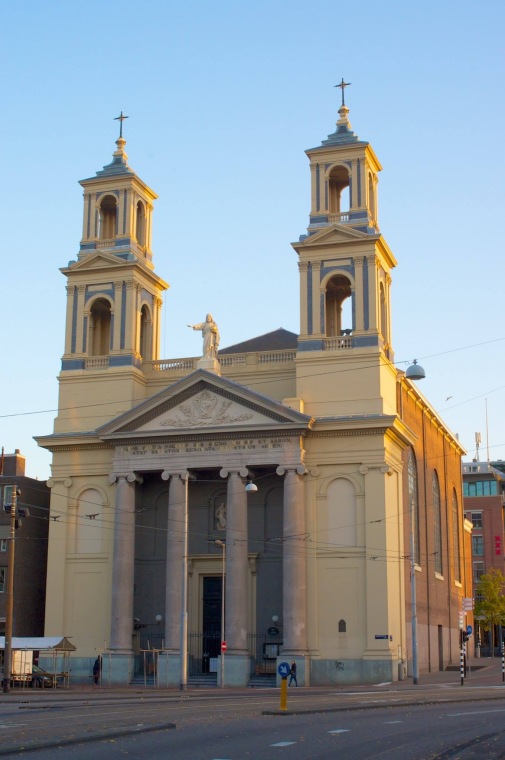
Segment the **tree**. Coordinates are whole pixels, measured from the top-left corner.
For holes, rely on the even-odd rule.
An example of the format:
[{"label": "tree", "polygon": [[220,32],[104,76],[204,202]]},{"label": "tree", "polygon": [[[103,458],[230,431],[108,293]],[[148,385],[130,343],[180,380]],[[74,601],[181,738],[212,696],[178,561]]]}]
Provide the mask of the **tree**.
[{"label": "tree", "polygon": [[504,593],[505,585],[505,577],[499,569],[491,568],[488,573],[482,575],[479,580],[476,590],[478,597],[476,602],[474,611],[475,617],[482,620],[484,630],[490,631],[491,647],[491,656],[494,656],[494,632],[495,626],[505,624],[505,597]]}]

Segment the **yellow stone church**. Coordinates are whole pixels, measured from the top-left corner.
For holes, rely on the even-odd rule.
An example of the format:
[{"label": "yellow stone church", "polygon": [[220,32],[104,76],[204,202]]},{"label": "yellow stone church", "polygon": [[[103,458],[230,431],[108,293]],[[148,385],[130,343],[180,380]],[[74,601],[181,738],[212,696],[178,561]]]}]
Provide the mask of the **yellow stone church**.
[{"label": "yellow stone church", "polygon": [[[53,455],[45,635],[66,635],[78,649],[72,675],[85,681],[98,654],[102,657],[102,678],[112,684],[128,684],[140,673],[162,686],[183,688],[195,678],[238,687],[277,675],[282,662],[296,661],[299,685],[393,681],[409,676],[415,654],[421,670],[441,669],[459,658],[459,613],[463,596],[471,595],[466,569],[467,536],[461,488],[461,445],[411,380],[395,365],[392,345],[391,274],[397,262],[378,227],[378,159],[369,143],[355,136],[343,97],[335,132],[309,151],[311,211],[307,233],[296,243],[300,280],[300,335],[282,329],[221,349],[211,304],[201,304],[202,354],[196,358],[164,359],[159,357],[162,296],[168,285],[155,271],[151,240],[155,194],[129,166],[122,131],[110,164],[83,181],[83,226],[79,254],[62,271],[67,281],[65,344],[59,380],[59,409],[52,434],[36,439]],[[417,642],[412,640],[412,611],[417,612]],[[417,589],[417,605],[412,605],[412,579]]]}]

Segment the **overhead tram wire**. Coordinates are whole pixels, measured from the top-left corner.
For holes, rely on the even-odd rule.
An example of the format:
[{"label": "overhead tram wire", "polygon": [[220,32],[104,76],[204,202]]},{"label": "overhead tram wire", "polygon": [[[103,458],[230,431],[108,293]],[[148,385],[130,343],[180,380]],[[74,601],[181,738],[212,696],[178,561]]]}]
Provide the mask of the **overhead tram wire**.
[{"label": "overhead tram wire", "polygon": [[[5,414],[0,414],[0,419],[5,419],[14,417],[53,413],[105,406],[112,404],[124,403],[128,403],[130,399],[112,401],[66,407]],[[494,339],[453,349],[449,349],[442,352],[420,356],[419,361],[437,357],[456,352],[476,348],[505,340],[505,337]],[[362,371],[366,369],[375,369],[376,363],[368,365],[364,366],[330,370],[325,372],[311,373],[309,377],[318,377],[328,375],[336,375],[341,373]],[[394,366],[411,364],[411,360],[403,360],[394,362]],[[263,381],[259,380],[255,385],[260,385],[271,384],[272,381]],[[132,406],[114,416],[120,416],[132,410]],[[500,386],[499,388],[486,392],[489,394],[501,389],[505,386]],[[151,397],[147,397],[143,401],[148,401]],[[474,400],[473,398],[467,401]]]}]

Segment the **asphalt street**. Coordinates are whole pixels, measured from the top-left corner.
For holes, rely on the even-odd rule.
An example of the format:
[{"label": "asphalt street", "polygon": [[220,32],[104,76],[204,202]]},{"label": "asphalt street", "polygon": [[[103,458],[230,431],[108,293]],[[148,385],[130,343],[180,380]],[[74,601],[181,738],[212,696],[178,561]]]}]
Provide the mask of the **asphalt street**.
[{"label": "asphalt street", "polygon": [[[413,685],[411,678],[401,682],[360,686],[302,687],[289,689],[287,710],[280,710],[280,689],[207,689],[197,688],[181,691],[151,688],[120,688],[71,686],[66,689],[14,689],[8,694],[0,694],[1,756],[14,756],[38,749],[40,754],[55,747],[81,747],[95,743],[119,742],[121,738],[152,734],[143,740],[155,743],[154,735],[178,731],[177,739],[170,737],[173,743],[199,735],[203,737],[220,725],[252,726],[263,719],[262,726],[288,726],[291,719],[297,718],[298,723],[308,716],[349,716],[385,708],[410,711],[414,705],[447,709],[447,705],[462,705],[461,709],[473,714],[477,703],[486,703],[485,713],[505,712],[505,686],[500,658],[493,660],[474,660],[463,686],[458,669],[422,675],[419,684]],[[315,720],[310,720],[310,727],[315,729]],[[181,750],[177,757],[187,757]]]}]

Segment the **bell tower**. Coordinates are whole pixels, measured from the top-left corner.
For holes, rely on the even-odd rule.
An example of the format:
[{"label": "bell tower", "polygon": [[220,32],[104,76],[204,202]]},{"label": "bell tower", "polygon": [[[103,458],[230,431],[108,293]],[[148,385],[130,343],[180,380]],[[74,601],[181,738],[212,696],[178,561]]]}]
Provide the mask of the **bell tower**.
[{"label": "bell tower", "polygon": [[394,389],[384,387],[385,378],[394,376],[390,307],[391,271],[397,262],[378,228],[378,174],[382,167],[370,144],[356,137],[349,121],[349,110],[344,101],[344,89],[347,85],[342,79],[342,102],[335,131],[319,146],[305,151],[310,161],[311,185],[311,210],[308,230],[293,247],[299,255],[301,320],[297,364],[297,395],[305,400],[305,411],[321,414],[322,404],[327,404],[327,414],[383,413],[394,409]]},{"label": "bell tower", "polygon": [[144,364],[159,359],[162,294],[169,285],[155,274],[152,260],[151,239],[153,203],[157,196],[129,167],[125,150],[126,142],[122,135],[122,123],[125,116],[120,115],[121,130],[111,162],[93,176],[80,182],[84,192],[82,237],[77,258],[61,270],[67,279],[67,300],[65,346],[60,375],[60,411],[55,428],[65,432],[70,429],[90,429],[88,419],[84,428],[77,414],[65,411],[75,406],[75,397],[85,398],[92,409],[94,400],[110,390],[110,405],[103,406],[101,415],[92,415],[91,427],[127,409],[145,394]]}]

